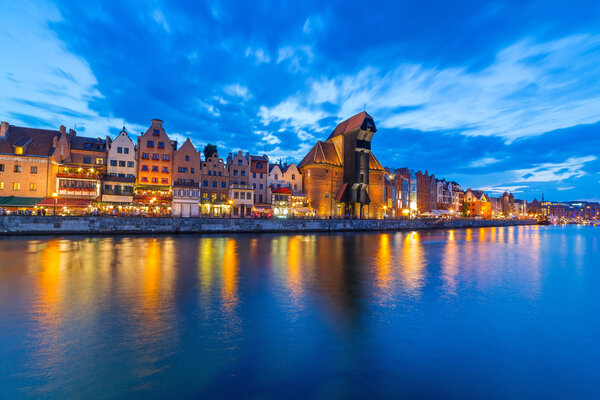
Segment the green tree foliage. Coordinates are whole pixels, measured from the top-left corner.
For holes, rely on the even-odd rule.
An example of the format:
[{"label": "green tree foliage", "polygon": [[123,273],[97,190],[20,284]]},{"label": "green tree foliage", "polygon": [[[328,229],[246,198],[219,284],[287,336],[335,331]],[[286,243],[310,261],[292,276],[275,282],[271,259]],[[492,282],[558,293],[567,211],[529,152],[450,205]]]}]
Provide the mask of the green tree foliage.
[{"label": "green tree foliage", "polygon": [[210,156],[211,158],[213,154],[218,153],[217,148],[217,146],[213,144],[207,144],[204,148],[203,152],[204,154],[205,159],[208,159]]},{"label": "green tree foliage", "polygon": [[463,217],[467,217],[469,212],[468,204],[465,200],[463,203],[462,211],[462,215]]}]

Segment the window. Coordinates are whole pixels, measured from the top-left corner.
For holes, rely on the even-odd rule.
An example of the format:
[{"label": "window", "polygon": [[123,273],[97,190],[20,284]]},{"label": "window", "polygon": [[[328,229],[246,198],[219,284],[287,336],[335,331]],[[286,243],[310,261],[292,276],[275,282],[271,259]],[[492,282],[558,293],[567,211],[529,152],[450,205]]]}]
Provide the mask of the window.
[{"label": "window", "polygon": [[152,166],[152,172],[157,172],[159,171],[159,167],[157,166]]},{"label": "window", "polygon": [[91,164],[91,157],[84,157],[83,162],[83,163],[87,164]]},{"label": "window", "polygon": [[119,167],[124,167],[126,166],[126,162],[124,161],[119,161]]},{"label": "window", "polygon": [[162,169],[162,173],[168,173],[169,171],[168,167],[163,167]]},{"label": "window", "polygon": [[142,153],[142,159],[149,159],[149,153]]},{"label": "window", "polygon": [[126,176],[129,178],[134,178],[136,177],[132,174],[127,174]]},{"label": "window", "polygon": [[129,154],[129,148],[124,148],[124,154]]},{"label": "window", "polygon": [[263,173],[260,173],[260,179],[263,179]]},{"label": "window", "polygon": [[212,175],[212,171],[209,170],[208,173],[209,177],[210,176]]},{"label": "window", "polygon": [[204,187],[208,187],[208,182],[209,181],[205,180],[202,182],[202,186]]},{"label": "window", "polygon": [[5,167],[4,164],[0,164],[0,172],[4,172],[5,168],[4,170]]},{"label": "window", "polygon": [[104,161],[103,158],[96,158],[96,165],[103,165]]},{"label": "window", "polygon": [[259,184],[259,188],[262,189],[263,189],[263,184],[261,184],[263,183]]},{"label": "window", "polygon": [[233,176],[238,176],[238,171],[239,170],[235,169],[233,171]]},{"label": "window", "polygon": [[165,154],[164,154],[162,159],[164,160],[162,161],[169,161],[169,155]]},{"label": "window", "polygon": [[118,176],[121,177],[125,177],[125,174],[121,173],[119,173]]},{"label": "window", "polygon": [[151,181],[153,183],[158,183],[158,178],[152,178]]},{"label": "window", "polygon": [[0,182],[0,190],[3,190],[4,188],[4,182]]},{"label": "window", "polygon": [[155,152],[152,156],[153,161],[154,160],[158,160],[160,159],[160,155],[156,153]]},{"label": "window", "polygon": [[241,185],[245,185],[247,183],[243,180],[241,180],[240,183]]},{"label": "window", "polygon": [[274,179],[277,180],[278,180],[278,174],[274,174]]},{"label": "window", "polygon": [[221,188],[226,188],[226,182],[222,181],[221,184]]},{"label": "window", "polygon": [[190,168],[190,173],[193,174],[194,174],[195,170],[194,172],[194,168]]},{"label": "window", "polygon": [[14,183],[13,184],[13,190],[20,190],[21,186],[21,183],[17,182],[16,182]]},{"label": "window", "polygon": [[253,178],[256,178],[257,177],[256,173],[253,173]]},{"label": "window", "polygon": [[253,188],[256,189],[256,183],[253,183]]},{"label": "window", "polygon": [[19,165],[14,165],[14,172],[16,173],[20,173],[21,171],[21,166]]},{"label": "window", "polygon": [[148,165],[142,165],[141,167],[141,171],[148,171]]},{"label": "window", "polygon": [[117,147],[117,153],[121,154],[122,152],[123,154],[123,148],[121,147]]},{"label": "window", "polygon": [[189,157],[187,154],[185,157],[185,161],[189,161]]},{"label": "window", "polygon": [[31,166],[30,169],[30,173],[33,174],[37,174],[38,170],[37,171],[37,166]]},{"label": "window", "polygon": [[187,168],[185,167],[178,167],[178,172],[181,173],[187,173]]},{"label": "window", "polygon": [[245,170],[241,170],[240,173],[241,176],[245,176],[245,172],[247,172]]},{"label": "window", "polygon": [[19,146],[15,146],[14,150],[14,154],[18,155],[22,155],[23,153],[23,147]]},{"label": "window", "polygon": [[164,184],[168,184],[168,178],[162,178],[162,183]]},{"label": "window", "polygon": [[239,199],[239,194],[236,190],[234,193],[234,199]]},{"label": "window", "polygon": [[30,186],[30,191],[36,191],[37,189],[37,184],[35,183],[31,183]]},{"label": "window", "polygon": [[158,146],[156,146],[160,149],[164,149],[165,147],[165,146],[164,142],[158,142]]},{"label": "window", "polygon": [[153,135],[156,136],[160,136],[160,131],[158,129],[154,129],[153,131]]},{"label": "window", "polygon": [[154,148],[154,141],[148,141],[147,143],[147,147],[150,148]]},{"label": "window", "polygon": [[141,180],[143,182],[148,182],[148,178],[146,177],[142,177]]},{"label": "window", "polygon": [[257,162],[256,164],[256,168],[259,169],[263,168],[262,167],[262,162]]},{"label": "window", "polygon": [[84,146],[84,149],[87,150],[91,150],[91,145],[90,143],[86,143]]},{"label": "window", "polygon": [[213,188],[217,188],[217,181],[212,181],[212,186]]},{"label": "window", "polygon": [[128,161],[127,163],[127,167],[132,168],[134,167],[134,162],[132,161]]},{"label": "window", "polygon": [[295,180],[295,174],[292,174],[292,180]]},{"label": "window", "polygon": [[236,160],[238,161],[237,164],[241,166],[242,164],[242,160],[240,159]]},{"label": "window", "polygon": [[110,166],[112,166],[116,167],[117,165],[117,160],[110,160]]},{"label": "window", "polygon": [[297,184],[294,184],[294,190],[297,190]]}]

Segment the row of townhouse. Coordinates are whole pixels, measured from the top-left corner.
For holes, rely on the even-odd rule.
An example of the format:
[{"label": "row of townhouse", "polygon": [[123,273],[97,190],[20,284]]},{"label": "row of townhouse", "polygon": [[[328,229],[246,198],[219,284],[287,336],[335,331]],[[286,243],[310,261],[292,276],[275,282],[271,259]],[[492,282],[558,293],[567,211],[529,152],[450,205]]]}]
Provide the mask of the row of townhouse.
[{"label": "row of townhouse", "polygon": [[579,219],[592,220],[596,221],[600,219],[600,203],[587,201],[577,201],[559,202],[545,201],[542,197],[542,202],[535,199],[530,203],[528,205],[528,211],[530,215],[534,216],[558,218],[573,219]]},{"label": "row of townhouse", "polygon": [[[0,132],[0,208],[53,208],[72,213],[97,209],[110,212],[133,212],[181,216],[197,216],[201,214],[215,216],[231,215],[241,217],[262,214],[310,214],[302,188],[302,176],[295,164],[285,165],[270,164],[267,155],[255,156],[243,152],[230,153],[226,161],[216,153],[204,159],[188,138],[179,148],[177,142],[169,138],[160,119],[154,119],[145,133],[133,138],[123,129],[115,139],[82,137],[62,126],[57,130],[46,130],[15,126],[2,121]],[[276,211],[273,206],[272,189],[290,192],[285,205],[279,203]]]}]

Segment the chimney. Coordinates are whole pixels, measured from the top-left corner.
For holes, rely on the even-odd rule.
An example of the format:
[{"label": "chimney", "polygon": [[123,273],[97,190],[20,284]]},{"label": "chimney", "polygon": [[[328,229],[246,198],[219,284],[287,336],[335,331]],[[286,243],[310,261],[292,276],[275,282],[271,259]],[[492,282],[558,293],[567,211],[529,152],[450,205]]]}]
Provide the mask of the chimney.
[{"label": "chimney", "polygon": [[62,124],[59,128],[60,133],[66,133],[66,127],[63,125]]},{"label": "chimney", "polygon": [[161,126],[162,128],[162,125],[163,121],[159,119],[153,119],[151,120],[153,125],[155,124]]},{"label": "chimney", "polygon": [[74,136],[76,136],[76,131],[72,129],[69,129],[69,135]]},{"label": "chimney", "polygon": [[3,121],[0,124],[0,139],[4,139],[7,137],[8,133],[9,124],[7,122]]}]

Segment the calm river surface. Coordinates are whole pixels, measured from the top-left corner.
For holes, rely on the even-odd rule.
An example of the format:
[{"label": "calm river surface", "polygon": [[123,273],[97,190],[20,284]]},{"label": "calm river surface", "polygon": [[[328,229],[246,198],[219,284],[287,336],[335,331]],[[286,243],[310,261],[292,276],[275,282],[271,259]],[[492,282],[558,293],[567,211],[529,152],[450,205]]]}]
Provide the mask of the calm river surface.
[{"label": "calm river surface", "polygon": [[151,398],[377,398],[600,398],[600,228],[571,226],[546,227],[528,226],[427,232],[282,235],[25,238],[0,238],[0,398],[146,399]]}]

